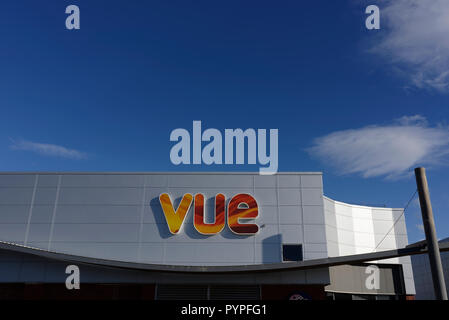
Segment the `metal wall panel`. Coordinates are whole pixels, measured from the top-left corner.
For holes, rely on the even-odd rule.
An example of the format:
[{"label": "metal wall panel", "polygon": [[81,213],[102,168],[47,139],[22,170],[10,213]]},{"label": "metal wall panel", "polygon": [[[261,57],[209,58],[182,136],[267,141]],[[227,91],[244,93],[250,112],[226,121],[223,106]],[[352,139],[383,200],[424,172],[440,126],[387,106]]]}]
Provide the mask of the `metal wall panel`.
[{"label": "metal wall panel", "polygon": [[405,291],[403,279],[401,275],[401,267],[398,265],[377,265],[378,269],[378,280],[379,287],[377,288],[365,285],[370,274],[365,273],[368,265],[344,265],[342,266],[338,266],[330,267],[330,274],[331,284],[326,287],[326,291],[332,292],[345,293],[368,294],[395,295],[405,295]]},{"label": "metal wall panel", "polygon": [[[0,174],[0,240],[26,244],[38,248],[101,258],[163,264],[209,265],[232,264],[254,264],[281,261],[280,250],[282,243],[294,243],[303,244],[305,256],[327,256],[327,249],[321,245],[325,240],[321,174],[307,173],[280,174],[273,176],[261,176],[257,174],[192,174],[180,173],[154,174],[60,173],[43,173],[39,174]],[[226,226],[220,234],[209,236],[200,235],[193,226],[192,208],[187,216],[181,233],[175,236],[169,233],[158,198],[164,191],[170,194],[176,207],[184,193],[203,193],[206,197],[206,219],[213,220],[214,206],[213,197],[219,192],[225,194],[227,201],[237,193],[250,193],[258,200],[260,216],[256,221],[261,228],[256,236],[235,235]],[[149,253],[150,248],[156,252]]]}]

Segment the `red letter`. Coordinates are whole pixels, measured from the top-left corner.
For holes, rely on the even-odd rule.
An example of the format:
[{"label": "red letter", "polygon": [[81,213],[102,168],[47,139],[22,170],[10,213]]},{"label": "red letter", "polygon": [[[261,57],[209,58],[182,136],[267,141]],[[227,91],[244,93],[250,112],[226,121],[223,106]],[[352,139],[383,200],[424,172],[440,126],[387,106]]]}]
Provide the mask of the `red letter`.
[{"label": "red letter", "polygon": [[252,219],[258,217],[258,206],[256,201],[251,195],[247,194],[237,194],[230,200],[228,208],[228,224],[232,232],[242,235],[249,235],[257,233],[259,228],[256,224],[241,224],[239,220],[242,219]]}]

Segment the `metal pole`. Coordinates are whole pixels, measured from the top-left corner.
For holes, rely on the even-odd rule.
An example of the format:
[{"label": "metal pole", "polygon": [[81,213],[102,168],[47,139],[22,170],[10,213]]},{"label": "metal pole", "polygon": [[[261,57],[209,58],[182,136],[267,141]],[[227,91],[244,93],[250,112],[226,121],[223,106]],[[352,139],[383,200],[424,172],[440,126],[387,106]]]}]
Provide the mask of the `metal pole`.
[{"label": "metal pole", "polygon": [[427,245],[434,288],[436,300],[448,300],[441,259],[436,233],[430,197],[425,170],[424,168],[420,167],[415,169],[415,173],[423,222]]}]

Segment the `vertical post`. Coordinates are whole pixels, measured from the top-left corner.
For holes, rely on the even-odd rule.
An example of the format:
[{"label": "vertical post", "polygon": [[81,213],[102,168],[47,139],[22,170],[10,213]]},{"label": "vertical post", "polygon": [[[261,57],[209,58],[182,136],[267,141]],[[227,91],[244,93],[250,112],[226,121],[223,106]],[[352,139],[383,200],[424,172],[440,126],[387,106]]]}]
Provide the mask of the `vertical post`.
[{"label": "vertical post", "polygon": [[437,240],[435,227],[430,197],[425,170],[424,168],[420,167],[415,169],[415,173],[423,222],[427,245],[434,288],[436,300],[448,300],[440,254],[438,241]]}]

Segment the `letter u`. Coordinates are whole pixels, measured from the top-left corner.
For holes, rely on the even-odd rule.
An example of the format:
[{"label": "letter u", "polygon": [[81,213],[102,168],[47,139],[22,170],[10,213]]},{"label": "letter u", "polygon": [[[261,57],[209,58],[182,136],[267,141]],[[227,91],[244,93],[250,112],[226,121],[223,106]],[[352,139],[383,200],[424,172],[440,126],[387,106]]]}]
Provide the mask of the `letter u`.
[{"label": "letter u", "polygon": [[215,219],[214,223],[205,223],[204,220],[205,211],[204,204],[204,194],[196,194],[194,198],[194,226],[196,230],[200,233],[205,235],[209,235],[216,234],[222,231],[225,225],[225,196],[222,194],[217,194],[215,197]]}]

